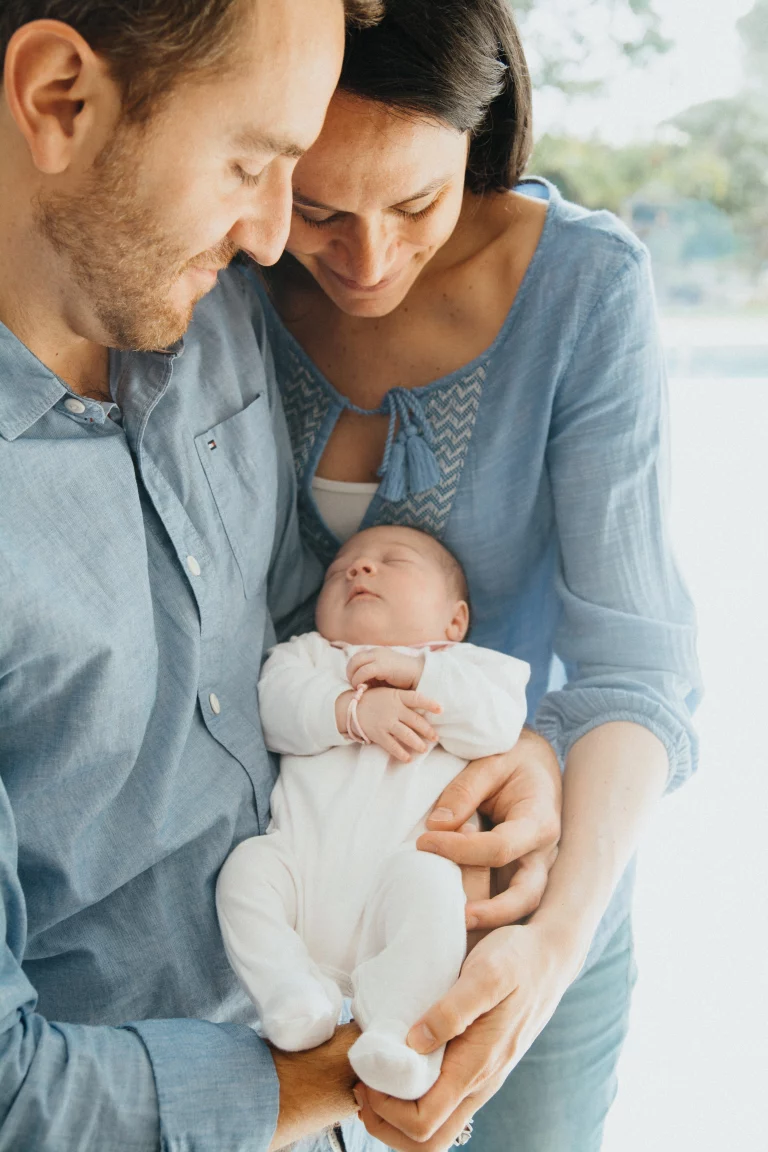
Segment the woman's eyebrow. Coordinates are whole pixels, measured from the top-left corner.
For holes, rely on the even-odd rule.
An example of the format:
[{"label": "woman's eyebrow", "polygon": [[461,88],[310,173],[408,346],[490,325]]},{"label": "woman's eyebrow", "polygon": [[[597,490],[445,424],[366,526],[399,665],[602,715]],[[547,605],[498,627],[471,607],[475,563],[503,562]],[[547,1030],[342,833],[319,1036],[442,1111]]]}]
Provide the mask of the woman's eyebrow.
[{"label": "woman's eyebrow", "polygon": [[[389,206],[396,207],[421,199],[445,186],[452,179],[450,174],[431,181],[420,190]],[[294,202],[303,206],[320,210],[337,213],[344,213],[348,210],[323,203],[303,194],[297,190],[294,194]]]}]

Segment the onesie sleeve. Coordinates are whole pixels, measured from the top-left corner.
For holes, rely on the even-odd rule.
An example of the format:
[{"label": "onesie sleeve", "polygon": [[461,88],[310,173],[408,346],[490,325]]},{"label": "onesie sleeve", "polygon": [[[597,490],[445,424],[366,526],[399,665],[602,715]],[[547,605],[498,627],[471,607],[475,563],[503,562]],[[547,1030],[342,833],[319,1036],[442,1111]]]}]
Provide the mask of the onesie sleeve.
[{"label": "onesie sleeve", "polygon": [[418,691],[443,706],[440,714],[429,714],[429,719],[438,733],[440,743],[448,752],[467,760],[505,752],[516,744],[526,717],[525,689],[531,672],[528,664],[511,656],[463,642],[448,649],[427,652]]},{"label": "onesie sleeve", "polygon": [[349,743],[348,739],[338,731],[335,714],[335,704],[339,695],[351,689],[345,675],[346,663],[344,652],[334,648],[317,633],[309,633],[274,647],[263,667],[258,689],[261,720],[266,744],[271,751],[282,754],[313,755]]},{"label": "onesie sleeve", "polygon": [[563,611],[554,646],[568,672],[566,687],[545,695],[537,711],[536,727],[553,744],[563,763],[572,745],[590,730],[609,721],[630,721],[648,728],[662,741],[669,758],[669,787],[681,783],[695,767],[697,744],[690,717],[700,694],[694,610],[673,559],[667,527],[668,465],[666,381],[647,253],[639,245],[625,252],[621,263],[587,316],[554,401],[547,455],[559,546],[557,588]]}]

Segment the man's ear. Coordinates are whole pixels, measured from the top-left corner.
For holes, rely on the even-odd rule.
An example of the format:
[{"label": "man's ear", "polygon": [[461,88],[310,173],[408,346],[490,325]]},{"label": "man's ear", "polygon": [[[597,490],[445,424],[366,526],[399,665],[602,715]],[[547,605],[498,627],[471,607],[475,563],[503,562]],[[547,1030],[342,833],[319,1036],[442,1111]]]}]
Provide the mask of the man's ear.
[{"label": "man's ear", "polygon": [[[68,24],[51,20],[38,20],[22,26],[11,38],[6,53],[3,78],[5,98],[14,121],[27,142],[34,165],[44,175],[59,175],[69,168],[76,156],[85,154],[86,162],[92,161],[105,142],[92,139],[98,118],[109,114],[112,124],[119,114],[120,102],[116,86],[109,75],[106,63],[94,53],[85,40]],[[106,138],[109,130],[103,129]]]},{"label": "man's ear", "polygon": [[462,600],[457,602],[451,622],[446,630],[446,638],[451,641],[462,641],[465,637],[467,633],[469,625],[469,610],[467,602]]}]

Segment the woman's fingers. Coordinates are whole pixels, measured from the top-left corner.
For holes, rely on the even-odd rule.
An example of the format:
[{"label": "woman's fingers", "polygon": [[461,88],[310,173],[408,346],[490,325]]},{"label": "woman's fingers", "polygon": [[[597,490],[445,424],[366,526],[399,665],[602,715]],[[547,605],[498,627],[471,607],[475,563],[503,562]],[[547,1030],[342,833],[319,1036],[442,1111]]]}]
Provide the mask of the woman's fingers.
[{"label": "woman's fingers", "polygon": [[[359,1083],[354,1091],[360,1110],[360,1117],[369,1133],[397,1152],[445,1152],[452,1144],[479,1106],[490,1096],[490,1092],[479,1099],[467,1097],[437,1129],[425,1115],[419,1116],[420,1102],[407,1102],[384,1096]],[[394,1124],[380,1114],[379,1109],[383,1112],[394,1112]],[[401,1117],[403,1112],[408,1117],[404,1122]]]},{"label": "woman's fingers", "polygon": [[466,906],[465,916],[468,931],[487,930],[513,924],[535,911],[538,907],[546,887],[550,867],[556,853],[555,849],[550,853],[533,853],[521,860],[506,890],[489,899],[469,902]]},{"label": "woman's fingers", "polygon": [[476,950],[465,964],[457,981],[443,998],[437,1001],[412,1028],[407,1037],[408,1046],[421,1053],[428,1053],[464,1033],[476,1020],[498,1006],[514,989],[514,978],[501,950],[486,944],[490,938],[485,938],[483,951]]},{"label": "woman's fingers", "polygon": [[506,758],[502,756],[493,756],[470,762],[454,779],[441,794],[428,820],[429,829],[442,830],[454,830],[470,818],[477,810],[483,801],[496,792],[509,775],[509,766]]},{"label": "woman's fingers", "polygon": [[419,850],[432,852],[445,857],[461,865],[471,865],[483,867],[500,868],[536,850],[540,840],[540,825],[531,817],[521,816],[517,819],[500,824],[490,831],[468,837],[458,832],[445,832],[427,831],[417,840]]}]

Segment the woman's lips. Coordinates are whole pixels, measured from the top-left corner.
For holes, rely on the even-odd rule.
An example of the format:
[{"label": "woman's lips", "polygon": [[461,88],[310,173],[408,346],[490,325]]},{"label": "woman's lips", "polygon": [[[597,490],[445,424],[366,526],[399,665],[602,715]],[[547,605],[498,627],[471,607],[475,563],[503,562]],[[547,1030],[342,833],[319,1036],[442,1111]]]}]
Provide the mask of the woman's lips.
[{"label": "woman's lips", "polygon": [[334,271],[326,266],[326,271],[342,285],[343,287],[352,292],[366,295],[371,294],[376,294],[385,290],[393,284],[401,275],[402,269],[401,269],[373,285],[362,285],[355,281],[347,278]]}]

